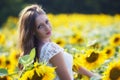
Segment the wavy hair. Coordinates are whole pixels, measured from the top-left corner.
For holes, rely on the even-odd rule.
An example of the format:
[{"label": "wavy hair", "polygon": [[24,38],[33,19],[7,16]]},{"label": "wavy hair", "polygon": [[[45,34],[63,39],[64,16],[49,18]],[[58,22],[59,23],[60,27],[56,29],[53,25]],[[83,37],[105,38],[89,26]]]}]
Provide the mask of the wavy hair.
[{"label": "wavy hair", "polygon": [[[22,10],[19,15],[19,20],[18,24],[19,30],[19,46],[21,50],[23,53],[23,55],[28,54],[30,53],[28,52],[30,52],[32,48],[37,48],[37,44],[38,40],[34,34],[35,32],[35,26],[36,28],[35,24],[35,20],[38,15],[42,14],[46,14],[45,11],[41,8],[42,7],[36,4],[31,4],[33,5],[29,5]],[[37,49],[36,50],[37,52]]]}]

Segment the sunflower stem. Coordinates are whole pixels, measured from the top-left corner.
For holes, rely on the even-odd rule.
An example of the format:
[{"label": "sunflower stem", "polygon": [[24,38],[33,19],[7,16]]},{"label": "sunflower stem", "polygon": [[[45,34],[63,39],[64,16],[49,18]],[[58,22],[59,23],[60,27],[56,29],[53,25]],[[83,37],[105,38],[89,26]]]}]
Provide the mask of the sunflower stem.
[{"label": "sunflower stem", "polygon": [[26,67],[25,68],[25,65],[20,73],[19,78],[23,75],[22,74],[24,71]]}]

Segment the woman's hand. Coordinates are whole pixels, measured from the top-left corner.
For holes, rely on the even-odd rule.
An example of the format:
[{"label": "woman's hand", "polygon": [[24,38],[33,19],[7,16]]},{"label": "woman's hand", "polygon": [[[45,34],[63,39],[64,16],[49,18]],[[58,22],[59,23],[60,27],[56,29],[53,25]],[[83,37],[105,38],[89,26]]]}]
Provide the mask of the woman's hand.
[{"label": "woman's hand", "polygon": [[[78,74],[79,72],[80,74],[88,76],[90,79],[90,80],[100,80],[101,78],[102,77],[98,74],[92,72],[83,67],[80,66],[78,70]],[[95,78],[96,79],[94,79],[94,78]]]},{"label": "woman's hand", "polygon": [[94,75],[90,77],[90,80],[102,80],[101,76],[98,74],[94,74]]}]

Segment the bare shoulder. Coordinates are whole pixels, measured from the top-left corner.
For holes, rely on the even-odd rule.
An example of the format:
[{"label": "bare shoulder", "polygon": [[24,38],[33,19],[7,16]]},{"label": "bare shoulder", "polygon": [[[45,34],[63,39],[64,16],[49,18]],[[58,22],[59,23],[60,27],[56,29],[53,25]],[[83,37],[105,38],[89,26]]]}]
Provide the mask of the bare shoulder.
[{"label": "bare shoulder", "polygon": [[[59,53],[56,54],[58,55],[56,55],[50,59],[50,64],[51,62],[54,66],[65,63],[64,60],[63,55],[60,51]],[[59,62],[59,63],[58,64],[58,62]]]},{"label": "bare shoulder", "polygon": [[70,75],[66,66],[66,64],[64,60],[63,55],[60,51],[59,53],[50,59],[50,64],[51,62],[53,66],[56,67],[56,71],[60,79],[61,80],[71,80],[71,79]]}]

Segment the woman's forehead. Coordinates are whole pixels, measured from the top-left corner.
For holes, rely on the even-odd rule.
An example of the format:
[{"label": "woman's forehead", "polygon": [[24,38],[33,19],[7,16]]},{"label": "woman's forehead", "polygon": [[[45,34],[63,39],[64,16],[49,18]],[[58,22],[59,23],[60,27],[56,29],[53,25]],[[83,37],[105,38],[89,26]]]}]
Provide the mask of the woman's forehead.
[{"label": "woman's forehead", "polygon": [[46,14],[41,14],[36,17],[36,21],[40,21],[41,22],[49,18],[47,16]]},{"label": "woman's forehead", "polygon": [[48,21],[48,18],[46,14],[41,14],[37,16],[35,20],[36,25],[37,25],[44,23],[47,19]]}]

